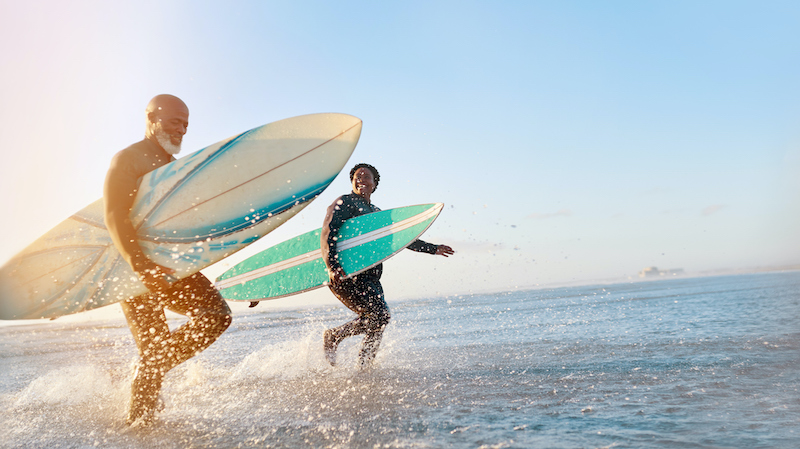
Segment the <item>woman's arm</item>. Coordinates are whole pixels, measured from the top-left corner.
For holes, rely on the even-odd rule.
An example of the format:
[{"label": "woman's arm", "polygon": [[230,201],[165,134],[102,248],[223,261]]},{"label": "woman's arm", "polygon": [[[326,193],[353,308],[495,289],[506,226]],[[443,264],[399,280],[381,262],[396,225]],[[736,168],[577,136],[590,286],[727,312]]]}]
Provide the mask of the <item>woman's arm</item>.
[{"label": "woman's arm", "polygon": [[442,255],[448,257],[454,254],[452,248],[446,245],[438,245],[429,243],[418,239],[411,243],[407,248],[413,251],[426,253],[436,255]]},{"label": "woman's arm", "polygon": [[338,252],[336,246],[336,236],[345,220],[350,218],[348,208],[344,197],[338,197],[328,208],[323,223],[321,235],[321,248],[323,261],[328,269],[330,278],[333,283],[336,283],[344,278],[345,274],[338,259]]}]

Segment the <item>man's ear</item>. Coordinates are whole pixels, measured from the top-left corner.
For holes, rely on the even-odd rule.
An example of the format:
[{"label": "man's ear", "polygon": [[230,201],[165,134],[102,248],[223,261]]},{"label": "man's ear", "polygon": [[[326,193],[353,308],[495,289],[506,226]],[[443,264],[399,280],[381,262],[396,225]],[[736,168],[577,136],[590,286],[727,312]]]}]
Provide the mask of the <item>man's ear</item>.
[{"label": "man's ear", "polygon": [[153,111],[152,111],[147,114],[147,119],[149,123],[154,124],[157,122],[157,114]]}]

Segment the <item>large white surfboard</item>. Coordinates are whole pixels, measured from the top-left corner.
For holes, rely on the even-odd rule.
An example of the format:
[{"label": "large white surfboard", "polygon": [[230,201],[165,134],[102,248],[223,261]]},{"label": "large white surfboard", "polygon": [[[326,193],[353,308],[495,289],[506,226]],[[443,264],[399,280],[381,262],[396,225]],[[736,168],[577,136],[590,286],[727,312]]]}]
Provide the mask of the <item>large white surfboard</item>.
[{"label": "large white surfboard", "polygon": [[[362,121],[354,116],[333,113],[307,115],[283,120],[256,128],[210,146],[157,169],[142,177],[131,216],[145,254],[158,264],[175,269],[177,278],[186,277],[239,250],[263,236],[299,212],[331,183],[347,162],[360,137]],[[0,320],[50,318],[101,307],[147,291],[116,249],[105,226],[102,198],[83,209],[48,232],[0,268]]]}]

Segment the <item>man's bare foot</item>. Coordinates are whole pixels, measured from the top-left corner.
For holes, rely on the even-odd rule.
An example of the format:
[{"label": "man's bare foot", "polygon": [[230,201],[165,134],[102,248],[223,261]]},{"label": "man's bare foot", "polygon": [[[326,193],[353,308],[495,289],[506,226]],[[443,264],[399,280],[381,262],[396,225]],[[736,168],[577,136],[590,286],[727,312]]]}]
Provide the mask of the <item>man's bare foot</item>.
[{"label": "man's bare foot", "polygon": [[129,426],[135,427],[146,426],[152,423],[155,417],[156,412],[163,409],[163,402],[159,402],[159,393],[161,386],[163,375],[158,369],[144,368],[140,364],[136,367],[132,384],[130,409],[126,421]]}]

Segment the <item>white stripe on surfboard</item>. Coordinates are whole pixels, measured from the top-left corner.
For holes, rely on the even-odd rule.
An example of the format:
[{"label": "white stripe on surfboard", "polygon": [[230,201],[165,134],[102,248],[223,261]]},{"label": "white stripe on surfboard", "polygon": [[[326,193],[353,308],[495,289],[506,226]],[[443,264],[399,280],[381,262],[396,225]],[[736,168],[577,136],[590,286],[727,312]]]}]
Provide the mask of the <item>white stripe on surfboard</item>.
[{"label": "white stripe on surfboard", "polygon": [[[220,290],[232,287],[243,283],[306,263],[322,257],[321,248],[266,266],[217,282],[215,286]],[[401,221],[343,241],[338,246],[338,250],[343,251],[367,243],[371,242],[414,226],[436,216],[440,208],[434,206],[426,211]]]}]

